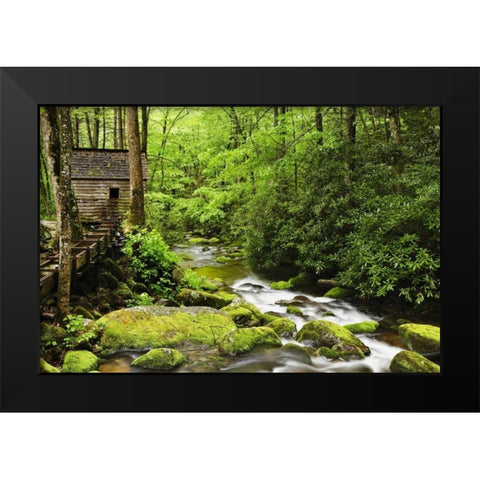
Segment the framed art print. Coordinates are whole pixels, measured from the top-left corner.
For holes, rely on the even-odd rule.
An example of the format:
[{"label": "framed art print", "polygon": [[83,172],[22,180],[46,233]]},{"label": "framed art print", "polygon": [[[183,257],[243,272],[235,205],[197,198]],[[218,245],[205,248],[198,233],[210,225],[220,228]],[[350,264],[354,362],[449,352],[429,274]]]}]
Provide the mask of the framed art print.
[{"label": "framed art print", "polygon": [[1,403],[3,411],[473,411],[479,410],[478,293],[478,185],[479,69],[470,68],[3,68],[1,72]]}]

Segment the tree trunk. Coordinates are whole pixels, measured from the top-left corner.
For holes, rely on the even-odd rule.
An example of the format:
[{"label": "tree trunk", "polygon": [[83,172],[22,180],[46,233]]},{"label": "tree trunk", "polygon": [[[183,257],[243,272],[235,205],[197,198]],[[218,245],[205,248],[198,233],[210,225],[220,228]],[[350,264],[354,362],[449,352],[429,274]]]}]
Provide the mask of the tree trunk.
[{"label": "tree trunk", "polygon": [[113,133],[113,137],[114,149],[118,149],[118,142],[117,123],[117,108],[115,107],[113,108],[114,118]]},{"label": "tree trunk", "polygon": [[[119,148],[123,150],[124,148],[125,150],[124,133],[123,117],[122,106],[118,107],[118,121],[119,141]],[[137,121],[137,126],[138,124],[138,119]]]},{"label": "tree trunk", "polygon": [[273,108],[273,126],[276,127],[278,126],[278,108],[279,107],[275,106]]},{"label": "tree trunk", "polygon": [[315,127],[318,132],[320,133],[319,137],[317,141],[317,145],[319,146],[323,145],[323,116],[321,111],[321,107],[316,107],[315,112]]},{"label": "tree trunk", "polygon": [[85,113],[85,117],[87,128],[89,142],[90,148],[95,148],[94,145],[94,141],[91,128],[90,121],[88,113]]},{"label": "tree trunk", "polygon": [[149,114],[148,107],[144,106],[142,108],[141,106],[142,126],[142,135],[141,150],[147,154],[147,150],[148,128],[148,124]]},{"label": "tree trunk", "polygon": [[399,107],[393,106],[387,108],[388,115],[389,119],[390,132],[390,136],[394,143],[399,146],[401,145],[400,126],[398,108]]},{"label": "tree trunk", "polygon": [[94,118],[93,139],[93,148],[98,149],[99,141],[100,121],[100,108],[98,107],[94,107]]},{"label": "tree trunk", "polygon": [[103,133],[102,148],[105,149],[106,147],[106,120],[105,107],[103,107],[102,110],[102,135]]},{"label": "tree trunk", "polygon": [[60,138],[60,173],[58,185],[58,189],[60,212],[56,214],[59,218],[60,228],[59,257],[58,276],[57,308],[57,319],[62,321],[69,313],[71,274],[71,255],[72,233],[70,217],[70,205],[71,177],[72,135],[71,123],[68,107],[58,107],[59,116]]},{"label": "tree trunk", "polygon": [[347,141],[351,144],[354,145],[356,141],[356,124],[355,126],[356,118],[356,107],[346,107],[345,124],[345,132]]},{"label": "tree trunk", "polygon": [[143,179],[143,173],[141,155],[138,119],[138,111],[137,107],[127,107],[127,122],[129,146],[130,178],[130,209],[128,222],[130,226],[143,225],[145,221],[144,204]]}]

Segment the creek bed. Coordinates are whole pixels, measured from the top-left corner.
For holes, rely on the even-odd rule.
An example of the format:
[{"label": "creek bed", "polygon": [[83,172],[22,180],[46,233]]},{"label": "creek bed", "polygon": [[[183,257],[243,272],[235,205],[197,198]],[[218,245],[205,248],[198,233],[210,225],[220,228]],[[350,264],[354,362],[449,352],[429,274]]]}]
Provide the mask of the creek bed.
[{"label": "creek bed", "polygon": [[[182,265],[208,278],[221,278],[232,292],[242,297],[245,301],[254,305],[263,313],[271,312],[294,321],[298,332],[309,320],[324,318],[341,326],[366,321],[376,321],[381,324],[378,333],[356,335],[370,349],[371,354],[363,359],[353,360],[330,360],[321,356],[306,357],[278,348],[258,348],[252,352],[225,359],[221,366],[208,364],[209,352],[205,352],[205,348],[192,348],[187,352],[193,367],[176,369],[175,373],[188,372],[289,373],[293,372],[306,373],[312,372],[331,373],[388,373],[391,360],[399,352],[405,349],[397,333],[390,328],[393,324],[392,319],[401,317],[397,312],[385,313],[378,310],[378,305],[322,297],[317,292],[319,288],[315,285],[287,290],[276,290],[269,288],[272,281],[284,280],[288,278],[272,278],[250,271],[241,259],[234,258],[224,263],[218,263],[215,259],[232,253],[231,249],[220,246],[184,245],[173,249],[182,259]],[[141,353],[135,352],[123,352],[110,357],[99,369],[103,372],[112,372],[151,373],[151,371],[129,365]],[[290,303],[301,308],[302,315],[287,313],[287,307]],[[283,344],[291,343],[304,346],[290,337],[281,337]]]}]

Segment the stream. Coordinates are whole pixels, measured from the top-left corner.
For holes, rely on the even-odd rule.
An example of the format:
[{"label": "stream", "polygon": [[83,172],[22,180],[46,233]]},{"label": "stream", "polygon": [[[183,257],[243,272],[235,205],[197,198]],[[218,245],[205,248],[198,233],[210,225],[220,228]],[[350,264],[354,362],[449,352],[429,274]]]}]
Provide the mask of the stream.
[{"label": "stream", "polygon": [[[371,354],[363,359],[345,361],[341,360],[330,360],[321,356],[303,357],[297,353],[278,348],[258,349],[252,352],[230,358],[217,372],[268,373],[312,372],[333,373],[388,373],[391,360],[399,352],[405,348],[396,332],[389,327],[393,324],[392,319],[371,305],[327,298],[319,295],[317,286],[301,287],[291,290],[274,290],[270,288],[271,282],[280,278],[271,278],[253,272],[246,267],[241,259],[234,258],[226,263],[217,263],[216,257],[232,254],[236,251],[219,246],[188,245],[176,247],[172,250],[179,255],[185,268],[192,268],[199,276],[203,275],[208,278],[221,278],[233,292],[241,297],[247,302],[253,304],[263,313],[269,312],[279,314],[294,321],[298,332],[307,321],[323,318],[322,314],[329,311],[327,320],[343,325],[372,320],[381,323],[377,333],[356,335],[362,342],[370,348]],[[104,372],[156,373],[129,364],[141,354],[137,352],[122,352],[111,357],[99,369]],[[286,312],[288,304],[300,307],[303,315],[290,314]],[[212,352],[200,350],[192,353],[196,357],[204,357]],[[291,343],[304,346],[290,337],[282,339],[282,344]],[[174,372],[192,372],[193,370],[182,367]],[[286,275],[281,281],[290,278]]]}]

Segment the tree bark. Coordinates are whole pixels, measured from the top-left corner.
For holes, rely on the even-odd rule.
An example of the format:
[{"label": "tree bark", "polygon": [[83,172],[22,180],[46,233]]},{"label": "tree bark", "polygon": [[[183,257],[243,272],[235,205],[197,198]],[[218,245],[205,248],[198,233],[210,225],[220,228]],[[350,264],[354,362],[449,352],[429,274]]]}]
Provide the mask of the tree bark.
[{"label": "tree bark", "polygon": [[318,132],[320,133],[319,137],[317,141],[317,145],[319,146],[323,145],[323,116],[321,111],[321,107],[316,107],[315,112],[315,127]]},{"label": "tree bark", "polygon": [[356,141],[356,107],[346,106],[345,125],[345,132],[347,141],[351,144],[354,145]]},{"label": "tree bark", "polygon": [[144,203],[143,180],[143,173],[141,155],[138,119],[138,111],[137,107],[127,107],[127,122],[129,146],[130,178],[130,209],[128,222],[130,226],[142,226],[145,222]]},{"label": "tree bark", "polygon": [[91,128],[90,121],[88,113],[85,113],[85,118],[87,129],[89,142],[90,148],[95,148],[94,145],[94,141]]},{"label": "tree bark", "polygon": [[[119,148],[123,150],[124,148],[125,150],[124,133],[123,117],[122,106],[118,107],[118,121],[119,141]],[[138,121],[137,119],[137,123],[138,125]]]},{"label": "tree bark", "polygon": [[70,208],[71,175],[72,137],[72,131],[69,111],[69,107],[58,107],[59,116],[60,138],[60,173],[58,185],[58,190],[60,211],[58,215],[60,227],[59,252],[58,282],[57,303],[57,319],[62,321],[69,313],[71,274],[71,255],[72,231],[70,217],[71,213]]},{"label": "tree bark", "polygon": [[93,112],[94,110],[94,117],[93,138],[93,148],[98,149],[99,142],[100,122],[100,107],[94,107]]},{"label": "tree bark", "polygon": [[144,106],[142,108],[141,106],[142,128],[142,136],[141,149],[147,156],[147,148],[148,132],[148,128],[149,112],[148,107]]},{"label": "tree bark", "polygon": [[399,146],[401,145],[400,126],[399,116],[398,111],[398,106],[387,107],[387,111],[389,119],[390,132],[390,136],[394,143]]},{"label": "tree bark", "polygon": [[115,107],[113,108],[114,118],[113,133],[113,137],[114,149],[117,149],[118,147],[118,142],[117,123],[117,108]]}]

